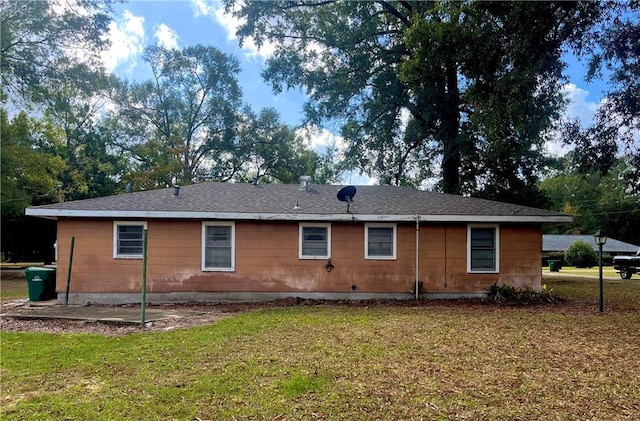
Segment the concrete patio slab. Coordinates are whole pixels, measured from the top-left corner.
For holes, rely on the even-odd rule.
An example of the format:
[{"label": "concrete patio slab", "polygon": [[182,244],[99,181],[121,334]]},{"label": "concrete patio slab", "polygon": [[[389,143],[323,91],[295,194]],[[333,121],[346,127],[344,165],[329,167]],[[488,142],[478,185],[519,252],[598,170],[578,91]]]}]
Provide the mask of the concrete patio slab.
[{"label": "concrete patio slab", "polygon": [[[1,315],[21,319],[59,319],[114,323],[129,324],[141,324],[141,307],[91,306],[69,306],[65,307],[58,304],[52,304],[45,302],[38,302],[37,306],[27,302],[20,307],[19,311],[14,311],[10,308],[5,308],[5,313]],[[154,322],[198,315],[204,312],[189,310],[167,308],[169,309],[147,308],[145,312],[145,322]]]}]

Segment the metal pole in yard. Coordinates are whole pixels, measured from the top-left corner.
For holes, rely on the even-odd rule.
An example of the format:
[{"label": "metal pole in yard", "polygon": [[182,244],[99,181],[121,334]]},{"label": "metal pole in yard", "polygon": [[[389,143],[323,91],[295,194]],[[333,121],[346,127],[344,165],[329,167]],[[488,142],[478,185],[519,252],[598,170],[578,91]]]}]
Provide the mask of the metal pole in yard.
[{"label": "metal pole in yard", "polygon": [[416,244],[415,243],[416,249],[416,253],[415,257],[416,261],[415,270],[415,299],[418,300],[420,291],[419,288],[419,235],[420,231],[419,222],[420,218],[419,214],[416,214],[416,232],[415,236]]},{"label": "metal pole in yard", "polygon": [[141,323],[144,324],[146,319],[146,283],[147,261],[147,230],[146,227],[143,231],[143,256],[142,279],[141,304]]},{"label": "metal pole in yard", "polygon": [[72,236],[71,241],[69,264],[66,284],[65,299],[65,307],[69,306],[68,305],[68,302],[70,289],[70,285],[72,269],[73,258],[74,248],[75,238],[76,237]]},{"label": "metal pole in yard", "polygon": [[599,249],[599,311],[604,312],[603,284],[603,266],[602,261],[603,247],[607,241],[607,233],[599,229],[594,235],[594,242],[598,245]]},{"label": "metal pole in yard", "polygon": [[599,312],[604,312],[603,286],[603,269],[602,258],[603,244],[598,244],[599,248]]}]

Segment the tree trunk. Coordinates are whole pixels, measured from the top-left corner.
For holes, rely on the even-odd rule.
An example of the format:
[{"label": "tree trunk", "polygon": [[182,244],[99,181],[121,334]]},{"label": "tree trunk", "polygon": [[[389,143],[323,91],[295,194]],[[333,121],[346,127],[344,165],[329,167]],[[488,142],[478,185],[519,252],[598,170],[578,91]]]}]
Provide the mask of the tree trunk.
[{"label": "tree trunk", "polygon": [[445,193],[456,194],[460,194],[460,176],[461,154],[461,146],[459,140],[460,117],[459,114],[459,96],[457,74],[457,65],[451,60],[447,60],[445,72],[446,82],[446,90],[443,101],[441,138],[443,143],[442,176],[443,182],[443,189]]}]

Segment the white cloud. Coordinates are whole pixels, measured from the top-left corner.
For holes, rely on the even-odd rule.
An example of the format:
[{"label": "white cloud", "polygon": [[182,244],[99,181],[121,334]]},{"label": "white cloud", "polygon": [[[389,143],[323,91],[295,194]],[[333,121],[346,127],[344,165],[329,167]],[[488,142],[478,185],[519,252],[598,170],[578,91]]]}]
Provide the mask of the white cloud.
[{"label": "white cloud", "polygon": [[318,153],[324,153],[329,146],[334,146],[340,154],[344,152],[346,145],[343,137],[335,134],[324,128],[321,129],[315,126],[311,125],[300,128],[296,132],[296,134],[304,139],[311,148]]},{"label": "white cloud", "polygon": [[135,57],[143,51],[145,38],[144,21],[144,16],[136,16],[127,10],[125,10],[121,18],[115,20],[110,23],[107,37],[111,43],[110,48],[106,51],[102,53],[102,59],[106,71],[110,73],[120,64],[126,62],[130,62],[130,67],[135,67]]},{"label": "white cloud", "polygon": [[[311,148],[317,153],[321,155],[325,154],[328,147],[335,147],[337,152],[335,158],[341,159],[346,149],[346,143],[343,137],[335,134],[325,128],[319,128],[313,125],[309,125],[300,128],[296,130],[296,134],[304,139]],[[357,170],[343,172],[340,184],[363,185],[373,185],[379,182],[377,178],[372,178]]]},{"label": "white cloud", "polygon": [[192,0],[192,3],[194,10],[195,17],[205,16],[209,16],[211,13],[211,9],[213,9],[213,5],[209,5],[203,0]]},{"label": "white cloud", "polygon": [[165,24],[163,23],[154,28],[155,30],[154,35],[158,42],[159,46],[167,49],[172,50],[178,49],[178,36],[177,32]]},{"label": "white cloud", "polygon": [[357,185],[374,185],[379,184],[379,180],[376,178],[371,178],[361,172],[357,171],[349,171],[344,173],[340,184]]},{"label": "white cloud", "polygon": [[51,9],[56,15],[61,16],[67,13],[71,13],[80,16],[86,17],[91,16],[92,10],[82,5],[76,0],[49,0],[49,5]]},{"label": "white cloud", "polygon": [[[210,18],[219,24],[225,31],[227,35],[227,41],[233,41],[237,40],[236,33],[238,29],[245,21],[234,17],[232,13],[225,12],[224,7],[219,0],[208,1],[204,0],[191,0],[192,2],[195,17],[205,16]],[[252,58],[259,57],[264,59],[270,57],[275,51],[275,45],[267,42],[259,47],[253,38],[249,37],[243,41],[242,48],[248,58]],[[243,5],[240,1],[234,6],[237,8]]]},{"label": "white cloud", "polygon": [[563,95],[569,102],[568,106],[565,112],[565,118],[579,118],[583,126],[587,126],[590,125],[597,110],[600,104],[587,100],[590,92],[578,87],[574,83],[569,83],[563,87],[562,92]]},{"label": "white cloud", "polygon": [[[593,121],[594,116],[601,104],[594,102],[588,100],[589,92],[570,82],[562,88],[562,94],[568,102],[567,108],[561,118],[561,121],[572,120],[576,118],[580,120],[582,127],[588,127]],[[560,133],[557,131],[551,134],[552,139],[546,144],[545,148],[547,153],[553,156],[562,156],[569,152],[574,147],[565,145],[561,142]]]}]

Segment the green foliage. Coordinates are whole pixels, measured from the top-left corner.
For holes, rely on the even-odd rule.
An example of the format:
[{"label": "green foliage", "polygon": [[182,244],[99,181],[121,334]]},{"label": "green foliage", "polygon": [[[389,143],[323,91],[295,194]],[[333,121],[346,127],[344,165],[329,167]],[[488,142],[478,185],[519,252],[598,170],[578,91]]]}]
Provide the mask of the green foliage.
[{"label": "green foliage", "polygon": [[[110,0],[79,0],[73,3],[44,1],[23,1],[1,0],[0,5],[0,57],[2,57],[0,68],[2,90],[0,96],[4,103],[9,96],[14,103],[22,99],[28,103],[32,101],[39,102],[50,93],[56,91],[60,83],[71,81],[79,83],[90,68],[99,68],[99,53],[109,45],[105,36],[110,22]],[[78,64],[78,56],[82,56],[84,61]]]},{"label": "green foliage", "polygon": [[315,176],[322,164],[319,156],[304,143],[302,138],[292,129],[280,121],[280,116],[274,108],[263,109],[257,116],[248,110],[245,116],[245,123],[240,126],[238,136],[242,151],[237,155],[241,155],[242,165],[241,171],[235,177],[236,181],[246,181],[250,182],[255,179],[261,182],[297,183],[300,175],[311,175],[315,183],[320,181]]},{"label": "green foliage", "polygon": [[[640,195],[629,187],[626,181],[633,176],[629,173],[634,171],[627,158],[618,158],[610,171],[605,175],[596,170],[585,173],[579,171],[570,166],[565,172],[543,180],[540,184],[540,189],[546,194],[550,201],[550,209],[575,216],[572,224],[559,225],[546,228],[544,232],[549,233],[569,234],[576,229],[585,234],[593,234],[599,229],[603,229],[609,233],[610,237],[634,244],[640,243]],[[575,153],[570,153],[564,160],[569,162]]]},{"label": "green foliage", "polygon": [[416,185],[435,175],[442,177],[440,186],[445,192],[475,194],[490,198],[539,205],[545,200],[536,190],[536,181],[547,164],[542,154],[544,141],[563,104],[559,89],[563,64],[560,58],[563,46],[573,35],[590,26],[600,13],[597,3],[531,2],[494,3],[478,2],[320,2],[314,3],[250,2],[240,6],[229,0],[226,7],[247,22],[237,32],[242,40],[250,36],[259,42],[276,43],[275,55],[268,60],[264,75],[276,93],[291,87],[299,87],[310,94],[305,110],[310,122],[342,121],[342,133],[348,143],[347,162],[386,183]]},{"label": "green foliage", "polygon": [[591,245],[585,241],[579,240],[574,242],[571,246],[569,246],[565,252],[565,260],[571,265],[578,267],[591,267],[597,264],[598,257]]},{"label": "green foliage", "polygon": [[636,135],[640,129],[640,82],[637,76],[640,72],[640,36],[640,2],[631,1],[627,2],[617,2],[609,5],[609,19],[605,20],[600,30],[592,34],[592,42],[600,48],[589,50],[590,56],[588,78],[593,79],[601,75],[605,69],[609,79],[608,89],[606,93],[607,99],[598,111],[593,126],[587,129],[597,135],[592,144],[599,149],[614,139],[621,144],[633,170],[627,179],[628,187],[633,193],[640,194],[640,144]]},{"label": "green foliage", "polygon": [[522,288],[506,285],[499,286],[495,283],[488,289],[487,294],[488,298],[493,301],[501,304],[518,305],[524,305],[546,303],[555,303],[558,299],[553,293],[553,289],[548,288],[546,284],[543,285],[540,291],[535,291],[528,288],[522,289]]},{"label": "green foliage", "polygon": [[68,84],[60,85],[55,93],[51,94],[46,102],[47,108],[44,115],[43,122],[58,131],[63,140],[50,149],[50,153],[59,156],[66,164],[59,181],[64,190],[64,200],[72,200],[111,195],[117,192],[120,179],[125,170],[126,164],[124,158],[113,151],[110,144],[111,140],[108,126],[102,125],[100,121],[105,90],[109,87],[109,80],[98,75],[85,84]]},{"label": "green foliage", "polygon": [[117,146],[137,162],[129,178],[134,179],[138,187],[153,188],[175,183],[188,184],[212,175],[224,181],[230,179],[244,162],[237,155],[242,149],[234,132],[239,119],[241,93],[236,77],[240,70],[238,60],[214,47],[198,45],[180,50],[169,50],[158,47],[147,47],[143,57],[150,67],[154,79],[141,83],[120,83],[112,98],[119,106],[107,124],[115,127],[118,134],[116,141]]},{"label": "green foliage", "polygon": [[36,121],[30,120],[24,111],[10,121],[5,109],[0,109],[0,124],[2,128],[0,133],[1,149],[1,183],[0,200],[3,215],[17,215],[23,213],[25,207],[34,204],[50,203],[57,197],[56,192],[59,177],[64,169],[64,163],[61,158],[51,153],[51,149],[61,143],[60,133]]}]

